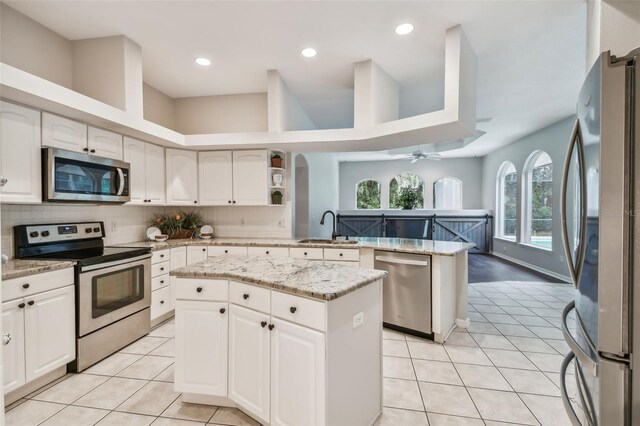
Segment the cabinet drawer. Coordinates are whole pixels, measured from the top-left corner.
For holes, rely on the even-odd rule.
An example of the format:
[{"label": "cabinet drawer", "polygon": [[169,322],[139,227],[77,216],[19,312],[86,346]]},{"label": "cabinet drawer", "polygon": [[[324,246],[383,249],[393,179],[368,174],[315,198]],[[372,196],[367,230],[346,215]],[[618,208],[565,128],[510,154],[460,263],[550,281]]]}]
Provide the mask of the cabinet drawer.
[{"label": "cabinet drawer", "polygon": [[170,286],[167,286],[154,291],[152,291],[151,300],[150,315],[152,320],[160,316],[165,314],[173,309],[173,304],[171,298],[171,290]]},{"label": "cabinet drawer", "polygon": [[62,287],[69,285],[74,284],[74,268],[66,268],[58,270],[5,280],[2,283],[2,297],[3,301],[7,301]]},{"label": "cabinet drawer", "polygon": [[170,271],[170,262],[171,261],[168,260],[154,264],[152,264],[151,269],[151,277],[155,277],[166,274]]},{"label": "cabinet drawer", "polygon": [[295,258],[301,259],[318,260],[323,260],[323,248],[304,248],[294,247],[290,249],[290,257]]},{"label": "cabinet drawer", "polygon": [[208,249],[208,256],[213,257],[211,256],[226,255],[243,256],[247,256],[247,247],[235,246],[210,246]]},{"label": "cabinet drawer", "polygon": [[333,260],[335,261],[329,260],[325,260],[324,263],[327,264],[338,264],[348,266],[359,267],[359,262],[355,261],[341,261]]},{"label": "cabinet drawer", "polygon": [[151,263],[153,264],[170,260],[170,250],[168,249],[164,249],[166,250],[161,250],[152,252]]},{"label": "cabinet drawer", "polygon": [[271,296],[271,311],[272,315],[298,324],[316,329],[321,331],[325,331],[325,303],[320,301],[313,300],[276,291],[272,291]]},{"label": "cabinet drawer", "polygon": [[352,261],[359,261],[359,249],[324,249],[324,259],[327,260]]},{"label": "cabinet drawer", "polygon": [[264,256],[285,257],[289,257],[289,248],[283,247],[248,247],[248,256]]},{"label": "cabinet drawer", "polygon": [[154,291],[164,287],[170,284],[171,280],[170,276],[168,274],[164,274],[156,277],[151,278],[151,287],[152,291]]},{"label": "cabinet drawer", "polygon": [[232,303],[263,312],[268,314],[270,311],[270,290],[263,288],[234,281],[230,281],[230,296],[229,298]]},{"label": "cabinet drawer", "polygon": [[177,278],[175,286],[176,300],[191,300],[214,301],[227,301],[229,293],[228,286],[228,281],[224,280],[205,279]]}]

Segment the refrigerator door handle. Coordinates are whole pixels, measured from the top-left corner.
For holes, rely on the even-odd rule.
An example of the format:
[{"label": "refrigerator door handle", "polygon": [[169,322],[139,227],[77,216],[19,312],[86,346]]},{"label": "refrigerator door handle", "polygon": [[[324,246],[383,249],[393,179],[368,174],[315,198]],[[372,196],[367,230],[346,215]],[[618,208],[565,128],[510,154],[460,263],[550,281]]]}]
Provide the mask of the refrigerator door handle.
[{"label": "refrigerator door handle", "polygon": [[[564,165],[562,182],[561,187],[561,204],[560,208],[561,218],[563,245],[566,259],[574,288],[578,287],[583,265],[584,256],[586,252],[586,246],[584,246],[584,240],[586,236],[586,222],[587,218],[586,199],[586,173],[584,169],[585,162],[582,141],[582,135],[578,118],[574,125]],[[576,260],[574,264],[569,239],[567,221],[567,190],[571,160],[575,148],[577,151],[579,172],[580,208],[579,236]]]},{"label": "refrigerator door handle", "polygon": [[[566,342],[581,364],[585,366],[594,377],[598,377],[598,363],[593,360],[588,354],[586,354],[573,337],[568,328],[567,323],[567,317],[570,311],[575,310],[575,301],[571,301],[563,310],[561,324],[564,337]],[[592,345],[592,342],[588,341],[588,343],[594,353],[598,353]],[[579,318],[576,318],[577,326],[582,328]]]},{"label": "refrigerator door handle", "polygon": [[[568,393],[566,383],[566,373],[570,364],[576,357],[573,352],[569,352],[563,360],[560,370],[560,388],[562,401],[569,418],[573,426],[583,426],[574,408]],[[581,387],[579,382],[581,379],[581,370],[576,359],[575,363],[576,369],[576,388],[582,404],[585,410],[585,418],[588,426],[597,426],[597,420],[592,416],[593,410],[593,404],[590,397],[585,398],[581,391]]]}]

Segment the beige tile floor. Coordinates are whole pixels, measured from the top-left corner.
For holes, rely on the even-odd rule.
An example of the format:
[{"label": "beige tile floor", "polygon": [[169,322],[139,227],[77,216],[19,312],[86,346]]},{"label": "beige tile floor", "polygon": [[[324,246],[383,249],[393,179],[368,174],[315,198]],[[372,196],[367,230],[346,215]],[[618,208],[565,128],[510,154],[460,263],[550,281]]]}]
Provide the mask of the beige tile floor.
[{"label": "beige tile floor", "polygon": [[[572,286],[537,282],[512,282],[470,283],[469,307],[472,324],[467,330],[454,331],[444,346],[385,328],[383,365],[384,381],[383,414],[376,425],[492,425],[509,424],[562,426],[570,424],[561,402],[559,386],[559,369],[563,356],[568,350],[559,328],[561,308],[573,297]],[[90,425],[115,425],[192,426],[209,424],[232,425],[253,425],[258,424],[238,410],[182,403],[180,394],[173,390],[174,323],[170,320],[121,351],[79,374],[70,374],[7,407],[6,422],[8,426],[55,425],[75,426]]]}]

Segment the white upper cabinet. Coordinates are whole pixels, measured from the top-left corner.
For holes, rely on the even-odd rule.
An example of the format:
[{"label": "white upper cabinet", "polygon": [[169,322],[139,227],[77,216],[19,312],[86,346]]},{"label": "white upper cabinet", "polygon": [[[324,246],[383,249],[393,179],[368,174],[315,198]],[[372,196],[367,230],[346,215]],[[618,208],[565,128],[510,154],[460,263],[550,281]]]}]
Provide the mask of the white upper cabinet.
[{"label": "white upper cabinet", "polygon": [[207,151],[198,153],[199,173],[199,203],[202,205],[229,205],[233,203],[233,184],[232,151]]},{"label": "white upper cabinet", "polygon": [[198,181],[197,152],[184,150],[166,149],[166,205],[191,205],[193,206],[198,204]]},{"label": "white upper cabinet", "polygon": [[42,146],[58,148],[72,151],[83,152],[88,152],[87,139],[88,128],[86,124],[81,123],[51,114],[44,112],[42,114]]},{"label": "white upper cabinet", "polygon": [[146,193],[147,203],[161,205],[165,204],[166,197],[165,184],[165,167],[164,148],[159,146],[147,143],[146,146]]},{"label": "white upper cabinet", "polygon": [[267,159],[268,155],[267,150],[248,150],[244,151],[233,151],[233,201],[239,205],[268,205],[267,176]]},{"label": "white upper cabinet", "polygon": [[88,141],[87,145],[90,154],[102,157],[110,158],[118,160],[123,160],[123,144],[122,135],[101,129],[92,127],[88,127]]},{"label": "white upper cabinet", "polygon": [[20,106],[5,102],[0,102],[0,175],[8,180],[1,190],[0,200],[4,203],[17,203],[34,204],[42,202],[41,185],[41,139],[40,112]]},{"label": "white upper cabinet", "polygon": [[146,205],[153,204],[162,205],[165,201],[165,192],[164,188],[165,182],[164,169],[165,171],[164,151],[162,147],[147,143],[128,137],[124,137],[124,150],[123,155],[124,161],[130,163],[130,190],[131,200],[128,204],[141,204]]}]

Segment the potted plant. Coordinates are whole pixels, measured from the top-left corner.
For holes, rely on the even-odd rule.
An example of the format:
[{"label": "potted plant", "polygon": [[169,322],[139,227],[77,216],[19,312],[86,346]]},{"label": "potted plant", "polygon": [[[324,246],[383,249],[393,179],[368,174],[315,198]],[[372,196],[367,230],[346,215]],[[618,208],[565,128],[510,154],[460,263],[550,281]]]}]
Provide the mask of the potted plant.
[{"label": "potted plant", "polygon": [[272,200],[272,204],[277,205],[278,205],[282,204],[283,194],[279,191],[273,191],[271,195]]},{"label": "potted plant", "polygon": [[198,229],[203,225],[202,217],[198,212],[194,211],[186,212],[183,211],[176,214],[154,214],[154,219],[151,220],[150,225],[159,228],[163,234],[167,234],[171,239],[188,238],[193,238]]},{"label": "potted plant", "polygon": [[274,154],[271,158],[271,166],[274,167],[278,168],[282,168],[282,165],[283,159],[280,155],[276,154]]},{"label": "potted plant", "polygon": [[416,208],[418,204],[419,198],[417,193],[417,189],[409,187],[402,187],[398,199],[398,203],[403,210],[408,210]]}]

